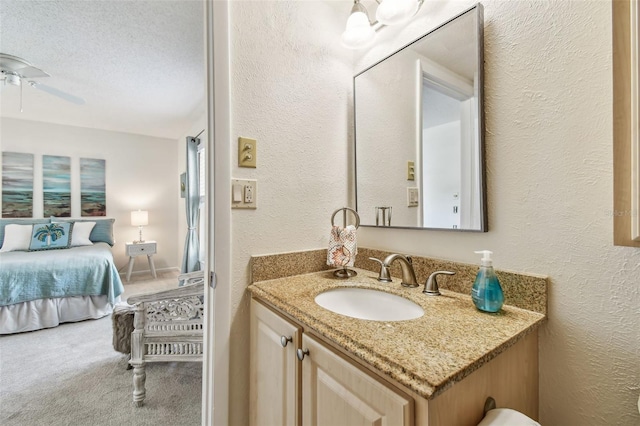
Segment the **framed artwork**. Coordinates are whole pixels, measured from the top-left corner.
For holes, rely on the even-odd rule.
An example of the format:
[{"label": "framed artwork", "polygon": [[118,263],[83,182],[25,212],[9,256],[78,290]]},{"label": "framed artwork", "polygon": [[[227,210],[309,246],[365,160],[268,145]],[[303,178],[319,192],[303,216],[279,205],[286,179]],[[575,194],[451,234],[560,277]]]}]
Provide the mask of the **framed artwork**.
[{"label": "framed artwork", "polygon": [[34,171],[34,155],[25,153],[3,152],[2,159],[2,218],[29,218],[33,217],[33,193]]},{"label": "framed artwork", "polygon": [[106,192],[105,169],[106,161],[102,159],[92,159],[80,158],[80,172],[81,194],[81,216],[106,216]]},{"label": "framed artwork", "polygon": [[52,216],[57,217],[71,217],[71,161],[70,157],[44,155],[42,160],[43,176],[43,216],[46,217]]}]

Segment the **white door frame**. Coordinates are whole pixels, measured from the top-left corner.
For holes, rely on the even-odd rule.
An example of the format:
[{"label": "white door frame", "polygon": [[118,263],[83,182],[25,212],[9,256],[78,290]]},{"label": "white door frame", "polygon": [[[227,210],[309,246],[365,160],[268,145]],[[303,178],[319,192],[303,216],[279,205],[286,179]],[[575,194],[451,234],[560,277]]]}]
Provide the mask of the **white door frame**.
[{"label": "white door frame", "polygon": [[206,89],[207,93],[206,121],[207,129],[207,180],[206,233],[208,237],[205,276],[210,278],[212,270],[216,272],[217,286],[214,292],[210,286],[204,286],[207,311],[204,332],[204,345],[202,403],[202,425],[229,425],[229,342],[230,336],[231,230],[230,182],[231,172],[230,133],[229,58],[229,13],[228,0],[204,0]]}]

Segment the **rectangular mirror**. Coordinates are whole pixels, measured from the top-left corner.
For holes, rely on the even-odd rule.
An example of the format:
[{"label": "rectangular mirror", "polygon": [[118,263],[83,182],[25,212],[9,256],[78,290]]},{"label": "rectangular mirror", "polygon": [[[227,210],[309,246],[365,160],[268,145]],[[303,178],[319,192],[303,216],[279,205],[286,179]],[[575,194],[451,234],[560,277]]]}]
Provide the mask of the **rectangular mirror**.
[{"label": "rectangular mirror", "polygon": [[363,226],[460,230],[487,232],[487,223],[484,152],[483,75],[483,10],[481,4],[477,4],[354,77],[356,205]]}]

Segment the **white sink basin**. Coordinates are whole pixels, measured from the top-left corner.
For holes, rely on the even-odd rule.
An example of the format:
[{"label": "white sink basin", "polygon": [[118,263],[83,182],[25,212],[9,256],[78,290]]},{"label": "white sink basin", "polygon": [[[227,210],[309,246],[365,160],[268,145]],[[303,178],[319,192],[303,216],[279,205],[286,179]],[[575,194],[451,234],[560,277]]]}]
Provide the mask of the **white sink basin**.
[{"label": "white sink basin", "polygon": [[371,289],[361,288],[338,288],[321,293],[315,298],[315,302],[322,307],[335,313],[355,318],[379,321],[397,321],[408,320],[418,318],[424,315],[424,310],[417,304],[409,300],[397,295]]}]

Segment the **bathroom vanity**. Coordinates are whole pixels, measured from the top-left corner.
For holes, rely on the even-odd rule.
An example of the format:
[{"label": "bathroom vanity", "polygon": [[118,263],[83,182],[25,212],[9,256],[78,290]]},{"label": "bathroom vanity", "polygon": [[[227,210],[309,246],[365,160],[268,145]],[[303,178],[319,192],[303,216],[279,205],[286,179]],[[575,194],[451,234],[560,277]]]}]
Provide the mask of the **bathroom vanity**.
[{"label": "bathroom vanity", "polygon": [[[358,269],[358,276],[339,281],[326,271],[256,282],[249,287],[251,294],[251,424],[324,425],[380,424],[399,425],[476,425],[482,419],[485,400],[491,395],[499,407],[508,407],[538,419],[538,349],[537,328],[546,320],[544,314],[507,305],[497,315],[478,312],[467,295],[444,290],[442,296],[430,297],[423,294],[421,288],[403,288],[395,277],[392,283],[379,283],[374,272]],[[420,318],[402,321],[371,321],[338,314],[319,306],[315,301],[316,295],[340,287],[369,288],[399,295],[419,305],[425,312]]]}]

